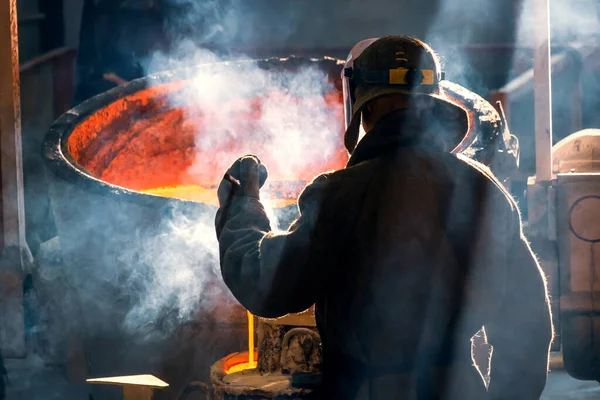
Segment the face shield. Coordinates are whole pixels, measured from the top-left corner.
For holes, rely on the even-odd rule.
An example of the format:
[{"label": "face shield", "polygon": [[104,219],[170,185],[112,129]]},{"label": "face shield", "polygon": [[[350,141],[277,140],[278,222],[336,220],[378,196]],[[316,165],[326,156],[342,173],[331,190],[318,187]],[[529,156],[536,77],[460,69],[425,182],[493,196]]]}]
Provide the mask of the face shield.
[{"label": "face shield", "polygon": [[359,41],[351,50],[342,71],[342,81],[344,104],[345,128],[346,130],[352,121],[352,110],[355,100],[353,83],[349,74],[345,71],[350,71],[354,66],[354,60],[360,56],[366,48],[376,41],[378,40],[378,37]]}]

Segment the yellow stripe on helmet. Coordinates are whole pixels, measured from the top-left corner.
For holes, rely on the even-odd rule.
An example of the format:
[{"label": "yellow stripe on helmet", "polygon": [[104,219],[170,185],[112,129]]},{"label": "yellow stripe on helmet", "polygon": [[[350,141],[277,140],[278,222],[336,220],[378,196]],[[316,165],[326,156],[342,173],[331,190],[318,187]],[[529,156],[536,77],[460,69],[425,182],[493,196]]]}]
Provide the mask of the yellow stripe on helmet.
[{"label": "yellow stripe on helmet", "polygon": [[[398,84],[400,85],[407,84],[406,77],[409,70],[406,68],[398,68],[389,70],[389,84]],[[426,85],[435,85],[435,70],[421,70],[423,77],[423,81],[419,84]]]}]

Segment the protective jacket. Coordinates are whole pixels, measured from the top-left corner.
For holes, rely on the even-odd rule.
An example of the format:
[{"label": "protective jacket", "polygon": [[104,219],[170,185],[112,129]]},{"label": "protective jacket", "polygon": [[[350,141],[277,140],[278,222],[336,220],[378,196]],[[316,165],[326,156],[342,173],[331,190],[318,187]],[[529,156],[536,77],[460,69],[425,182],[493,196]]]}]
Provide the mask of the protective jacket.
[{"label": "protective jacket", "polygon": [[[429,399],[460,400],[509,399],[538,399],[545,384],[552,329],[544,276],[524,236],[517,204],[487,168],[465,158],[447,153],[419,139],[418,126],[408,123],[408,117],[400,111],[384,118],[360,141],[345,169],[321,175],[306,187],[298,201],[300,216],[286,232],[273,231],[261,202],[253,197],[234,195],[226,211],[220,209],[217,224],[223,278],[235,297],[254,314],[270,318],[303,311],[316,303],[316,318],[323,345],[323,398],[348,400]],[[491,381],[488,389],[472,364],[470,338],[484,325],[492,348]]]}]

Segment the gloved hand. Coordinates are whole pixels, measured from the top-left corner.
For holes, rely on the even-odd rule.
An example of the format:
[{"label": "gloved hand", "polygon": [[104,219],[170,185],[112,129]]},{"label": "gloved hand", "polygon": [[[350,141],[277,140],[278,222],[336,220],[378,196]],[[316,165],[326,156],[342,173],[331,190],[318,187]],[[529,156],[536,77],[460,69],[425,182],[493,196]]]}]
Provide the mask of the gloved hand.
[{"label": "gloved hand", "polygon": [[240,195],[253,197],[259,199],[259,195],[260,189],[264,184],[268,176],[267,169],[255,155],[247,155],[237,159],[227,171],[219,186],[217,193],[219,201],[221,207],[225,206],[229,201],[233,195]]},{"label": "gloved hand", "polygon": [[253,197],[259,200],[259,193],[260,189],[264,184],[268,175],[266,167],[262,165],[258,157],[251,155],[246,155],[235,161],[225,174],[223,179],[220,184],[217,193],[220,207],[216,214],[215,223],[217,238],[219,238],[224,227],[229,209],[230,202],[234,196],[240,195]]}]

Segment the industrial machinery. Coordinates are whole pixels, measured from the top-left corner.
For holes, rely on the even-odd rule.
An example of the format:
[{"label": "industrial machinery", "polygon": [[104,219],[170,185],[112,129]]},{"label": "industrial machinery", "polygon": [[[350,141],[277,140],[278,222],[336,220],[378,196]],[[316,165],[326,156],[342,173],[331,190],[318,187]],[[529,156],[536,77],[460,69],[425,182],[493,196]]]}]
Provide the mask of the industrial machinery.
[{"label": "industrial machinery", "polygon": [[600,380],[600,350],[595,343],[600,331],[600,321],[598,300],[599,288],[597,280],[600,257],[597,246],[600,241],[600,161],[597,154],[600,149],[600,130],[588,129],[573,134],[553,146],[553,179],[549,188],[553,202],[547,209],[548,217],[557,220],[549,233],[548,240],[554,239],[557,251],[558,275],[557,279],[560,289],[559,305],[560,329],[563,356],[566,370],[575,378],[586,380]]},{"label": "industrial machinery", "polygon": [[596,245],[600,240],[598,213],[600,209],[600,165],[597,159],[600,148],[600,131],[596,129],[585,129],[567,136],[552,147],[551,180],[539,182],[534,177],[530,177],[528,189],[529,224],[527,233],[548,277],[557,337],[553,347],[562,352],[565,370],[575,378],[583,380],[600,380],[600,350],[596,343],[600,330],[599,308],[597,298],[599,292],[597,280],[599,258]]},{"label": "industrial machinery", "polygon": [[599,257],[596,246],[600,239],[598,215],[600,208],[600,163],[597,159],[600,148],[600,130],[586,129],[568,136],[552,147],[551,180],[538,183],[534,177],[530,178],[528,193],[529,213],[528,235],[543,267],[549,275],[549,286],[553,303],[554,319],[558,336],[554,347],[562,351],[565,370],[573,377],[583,380],[600,380],[600,351],[596,344],[596,338],[600,334],[597,278]]},{"label": "industrial machinery", "polygon": [[[596,339],[600,332],[599,306],[595,303],[599,288],[596,280],[598,271],[595,245],[600,238],[598,227],[598,206],[600,167],[596,158],[600,148],[598,130],[587,129],[572,133],[553,145],[552,90],[551,76],[553,67],[563,65],[564,54],[551,57],[550,34],[550,3],[546,0],[537,0],[535,48],[532,76],[534,95],[535,133],[535,176],[528,177],[527,194],[526,234],[547,276],[555,327],[557,335],[552,347],[554,351],[561,352],[566,372],[575,378],[582,380],[600,380],[600,350]],[[582,47],[581,53],[584,60],[594,53]],[[581,103],[573,105],[573,113],[581,113]],[[572,85],[575,92],[581,89],[577,79]],[[505,101],[510,102],[510,95]]]}]

